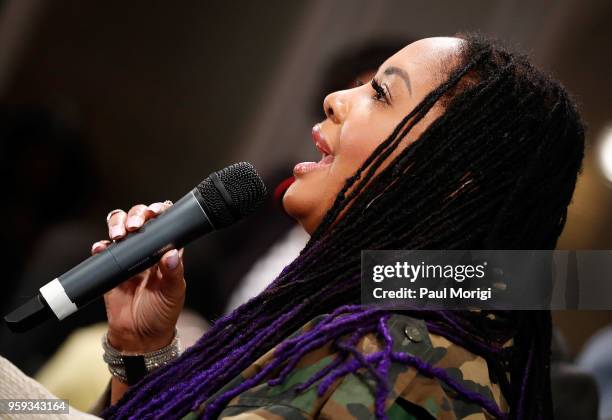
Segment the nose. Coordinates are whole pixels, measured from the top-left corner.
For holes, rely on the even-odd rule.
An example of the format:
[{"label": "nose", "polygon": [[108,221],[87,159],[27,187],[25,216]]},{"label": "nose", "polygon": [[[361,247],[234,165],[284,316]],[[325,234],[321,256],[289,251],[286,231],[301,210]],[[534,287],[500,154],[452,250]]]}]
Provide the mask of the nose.
[{"label": "nose", "polygon": [[345,119],[348,112],[348,101],[344,92],[346,91],[340,91],[329,94],[325,98],[323,104],[324,110],[326,117],[335,123],[340,124]]}]

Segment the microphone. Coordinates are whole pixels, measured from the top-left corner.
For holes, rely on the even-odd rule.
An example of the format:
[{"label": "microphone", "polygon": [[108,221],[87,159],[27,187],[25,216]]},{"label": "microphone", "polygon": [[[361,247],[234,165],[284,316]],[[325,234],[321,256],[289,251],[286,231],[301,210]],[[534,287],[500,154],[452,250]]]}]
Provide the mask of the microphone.
[{"label": "microphone", "polygon": [[123,240],[113,243],[102,252],[92,256],[39,289],[39,294],[3,318],[12,332],[24,332],[52,317],[62,320],[124,281],[158,262],[164,253],[171,249],[178,249],[206,233],[228,226],[251,213],[265,199],[266,191],[264,183],[250,163],[240,162],[213,173],[163,213],[147,222],[136,232],[129,235]]}]

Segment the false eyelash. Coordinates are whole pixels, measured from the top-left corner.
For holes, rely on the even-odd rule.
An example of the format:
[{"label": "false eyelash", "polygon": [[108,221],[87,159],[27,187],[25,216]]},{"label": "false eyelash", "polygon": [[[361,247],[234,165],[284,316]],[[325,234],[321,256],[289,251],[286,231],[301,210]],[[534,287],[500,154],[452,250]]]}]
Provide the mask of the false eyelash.
[{"label": "false eyelash", "polygon": [[378,100],[376,101],[384,102],[388,104],[389,102],[387,95],[383,87],[374,79],[372,79],[371,84],[375,92],[373,99]]}]

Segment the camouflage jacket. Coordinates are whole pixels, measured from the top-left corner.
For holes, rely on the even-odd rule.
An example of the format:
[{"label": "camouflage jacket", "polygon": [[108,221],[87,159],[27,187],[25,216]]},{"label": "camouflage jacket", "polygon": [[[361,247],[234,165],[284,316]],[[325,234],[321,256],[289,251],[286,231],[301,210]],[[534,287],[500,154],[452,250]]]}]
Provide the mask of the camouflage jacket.
[{"label": "camouflage jacket", "polygon": [[[218,419],[231,420],[297,420],[318,418],[325,419],[374,419],[374,408],[375,382],[364,370],[359,370],[336,381],[321,398],[317,396],[317,383],[300,394],[294,394],[293,388],[310,378],[314,373],[334,360],[335,354],[329,345],[306,354],[283,383],[275,386],[270,386],[263,382],[232,399],[220,415]],[[387,320],[393,340],[393,351],[409,353],[436,367],[445,369],[450,376],[461,383],[468,389],[494,401],[502,411],[508,412],[508,405],[501,394],[499,386],[490,380],[486,361],[440,336],[429,333],[423,321],[400,314],[394,314]],[[491,416],[479,406],[462,399],[444,384],[436,379],[423,376],[413,368],[394,362],[389,369],[388,378],[391,390],[386,403],[388,419],[487,419]],[[209,401],[229,389],[233,388],[262,369],[272,358],[275,349],[271,349],[220,390]],[[380,350],[381,344],[374,333],[363,336],[356,348],[365,355]],[[199,417],[207,402],[186,416],[182,420],[193,420]],[[309,329],[321,320],[323,316],[315,318],[298,330],[292,336]]]}]

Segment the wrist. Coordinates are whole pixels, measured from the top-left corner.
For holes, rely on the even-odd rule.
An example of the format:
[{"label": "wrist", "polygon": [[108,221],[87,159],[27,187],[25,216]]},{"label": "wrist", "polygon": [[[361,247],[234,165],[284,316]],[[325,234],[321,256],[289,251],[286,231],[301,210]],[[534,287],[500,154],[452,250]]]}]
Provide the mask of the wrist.
[{"label": "wrist", "polygon": [[109,329],[107,333],[107,339],[109,344],[115,349],[123,353],[141,354],[158,350],[167,346],[174,340],[176,329],[173,329],[161,334],[153,336],[145,336],[128,332],[119,332]]}]

